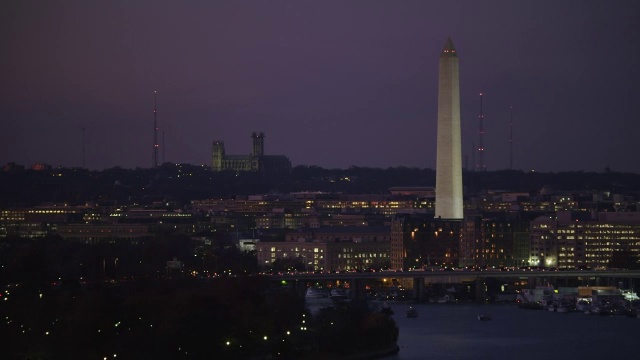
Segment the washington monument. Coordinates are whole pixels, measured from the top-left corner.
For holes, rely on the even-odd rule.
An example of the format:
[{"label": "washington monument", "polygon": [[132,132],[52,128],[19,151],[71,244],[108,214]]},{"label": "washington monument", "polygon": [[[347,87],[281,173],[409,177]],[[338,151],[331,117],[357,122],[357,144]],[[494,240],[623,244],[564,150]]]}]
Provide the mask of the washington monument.
[{"label": "washington monument", "polygon": [[437,140],[436,188],[435,217],[445,219],[463,219],[462,171],[461,160],[460,98],[459,89],[459,65],[457,53],[450,38],[448,38],[440,56],[439,65],[438,110]]}]

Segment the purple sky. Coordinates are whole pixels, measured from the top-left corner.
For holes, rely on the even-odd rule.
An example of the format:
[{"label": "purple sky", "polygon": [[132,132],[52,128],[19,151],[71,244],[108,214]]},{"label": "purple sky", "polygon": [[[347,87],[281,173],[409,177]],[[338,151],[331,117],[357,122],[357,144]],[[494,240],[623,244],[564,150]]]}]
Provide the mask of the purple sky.
[{"label": "purple sky", "polygon": [[86,128],[86,165],[94,170],[111,167],[148,167],[152,165],[153,91],[158,90],[158,121],[165,133],[165,161],[210,165],[211,141],[224,140],[227,154],[249,154],[251,131],[265,131],[265,153],[288,156],[294,164],[344,168],[352,165],[375,167],[410,166],[435,168],[438,57],[447,36],[451,36],[460,56],[463,153],[471,166],[471,143],[477,140],[479,104],[478,92],[484,92],[485,162],[488,170],[506,169],[509,163],[509,107],[514,106],[514,168],[539,171],[604,170],[640,172],[640,5],[635,1],[390,1],[185,1],[37,1],[9,0],[0,5],[0,164],[12,161],[28,166],[36,162],[67,166],[82,166],[82,127]]}]

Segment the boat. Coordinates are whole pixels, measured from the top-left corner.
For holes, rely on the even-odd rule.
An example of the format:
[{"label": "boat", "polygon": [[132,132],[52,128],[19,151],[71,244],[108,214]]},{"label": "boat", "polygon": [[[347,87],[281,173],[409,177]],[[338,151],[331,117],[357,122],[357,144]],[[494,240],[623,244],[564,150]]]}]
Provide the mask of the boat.
[{"label": "boat", "polygon": [[549,304],[545,302],[554,295],[554,288],[551,286],[538,286],[534,289],[524,289],[519,293],[517,294],[516,301],[524,303],[542,303],[544,307]]},{"label": "boat", "polygon": [[309,299],[312,298],[320,298],[325,297],[325,294],[321,291],[315,288],[311,287],[309,287],[306,292],[305,294],[305,298]]},{"label": "boat", "polygon": [[478,315],[478,317],[477,317],[479,321],[488,321],[492,319],[489,316],[485,315]]},{"label": "boat", "polygon": [[382,306],[380,312],[386,314],[390,316],[391,315],[394,313],[389,304],[387,301],[385,301]]},{"label": "boat", "polygon": [[540,303],[536,302],[518,302],[518,307],[524,309],[540,310],[544,308],[543,307]]},{"label": "boat", "polygon": [[620,293],[626,301],[631,302],[636,302],[640,300],[640,297],[632,290],[627,290],[619,289]]},{"label": "boat", "polygon": [[329,298],[335,301],[343,301],[348,299],[348,295],[347,291],[343,289],[338,288],[336,289],[331,289]]},{"label": "boat", "polygon": [[576,301],[572,299],[567,299],[560,301],[558,306],[556,308],[556,312],[563,313],[565,313],[572,312],[577,310],[575,305]]},{"label": "boat", "polygon": [[583,312],[585,312],[591,309],[591,299],[589,298],[579,298],[576,303],[576,310]]},{"label": "boat", "polygon": [[406,313],[406,317],[409,318],[416,318],[418,317],[418,313],[416,309],[415,308],[410,306],[407,310]]},{"label": "boat", "polygon": [[449,303],[453,302],[454,298],[452,295],[447,294],[438,298],[437,299],[437,303],[442,303],[440,304]]}]

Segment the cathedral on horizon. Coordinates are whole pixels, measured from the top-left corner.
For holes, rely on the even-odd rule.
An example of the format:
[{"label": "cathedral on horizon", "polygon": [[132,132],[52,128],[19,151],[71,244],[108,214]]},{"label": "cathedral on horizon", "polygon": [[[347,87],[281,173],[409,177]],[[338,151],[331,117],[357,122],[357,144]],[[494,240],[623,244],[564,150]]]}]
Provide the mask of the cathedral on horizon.
[{"label": "cathedral on horizon", "polygon": [[291,162],[285,155],[264,155],[264,140],[265,136],[263,132],[253,132],[251,136],[252,140],[252,149],[250,155],[226,155],[223,141],[217,140],[213,142],[212,157],[212,171],[253,172],[273,174],[289,172],[291,169]]}]

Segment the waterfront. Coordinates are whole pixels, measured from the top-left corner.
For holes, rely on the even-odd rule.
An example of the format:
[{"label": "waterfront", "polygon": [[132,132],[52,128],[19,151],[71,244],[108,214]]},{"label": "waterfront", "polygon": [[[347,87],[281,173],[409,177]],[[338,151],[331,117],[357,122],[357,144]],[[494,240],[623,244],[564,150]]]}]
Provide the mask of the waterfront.
[{"label": "waterfront", "polygon": [[[520,360],[535,359],[600,359],[605,358],[632,359],[637,358],[639,349],[637,343],[640,326],[640,319],[623,316],[604,316],[586,315],[582,313],[557,313],[544,310],[530,310],[520,309],[514,304],[454,304],[450,305],[438,304],[413,304],[397,302],[391,304],[394,313],[393,317],[400,329],[398,343],[400,350],[397,355],[385,358],[389,360],[446,359],[514,359]],[[410,304],[418,310],[419,317],[414,319],[405,317],[405,311]],[[491,321],[477,321],[480,314],[491,316]]]}]

